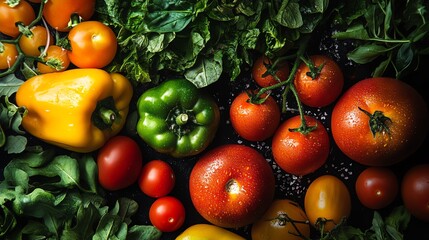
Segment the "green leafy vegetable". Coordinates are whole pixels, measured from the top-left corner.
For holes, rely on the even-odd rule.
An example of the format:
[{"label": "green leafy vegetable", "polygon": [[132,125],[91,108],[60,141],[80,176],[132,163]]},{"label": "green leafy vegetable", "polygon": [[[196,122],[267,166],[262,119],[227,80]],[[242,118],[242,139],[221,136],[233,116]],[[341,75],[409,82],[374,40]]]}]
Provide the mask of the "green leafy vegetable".
[{"label": "green leafy vegetable", "polygon": [[0,236],[10,239],[126,239],[130,236],[144,236],[144,239],[155,240],[160,238],[161,232],[151,225],[144,226],[132,225],[131,217],[138,211],[138,204],[133,200],[126,198],[121,198],[116,201],[113,207],[109,207],[100,189],[96,179],[97,171],[95,160],[89,155],[56,155],[53,149],[42,151],[26,151],[10,161],[4,169],[4,179],[0,184],[0,218],[3,224],[0,225]]},{"label": "green leafy vegetable", "polygon": [[355,62],[361,64],[368,64],[374,62],[378,64],[374,69],[372,76],[383,76],[389,67],[395,72],[395,77],[401,79],[414,70],[419,67],[420,59],[422,55],[427,55],[429,48],[427,44],[429,40],[429,16],[427,3],[423,0],[398,1],[392,0],[387,0],[365,1],[354,0],[352,1],[345,1],[342,6],[338,7],[338,17],[346,27],[346,30],[335,33],[333,37],[339,39],[354,39],[356,48],[348,54],[348,57]]},{"label": "green leafy vegetable", "polygon": [[110,0],[97,0],[97,10],[96,19],[102,21],[114,29],[118,37],[118,42],[120,51],[113,63],[109,65],[109,70],[125,72],[128,78],[138,83],[157,81],[160,77],[161,73],[166,71],[175,74],[183,75],[197,86],[201,88],[218,81],[222,75],[228,76],[232,81],[238,77],[244,67],[252,65],[252,53],[259,52],[271,56],[284,53],[283,49],[290,49],[294,47],[294,42],[299,40],[302,34],[310,33],[316,28],[328,6],[329,0],[300,1],[296,0],[287,1],[279,0],[272,1],[254,0],[220,1],[197,0],[179,1],[162,1],[134,0],[130,1]]}]

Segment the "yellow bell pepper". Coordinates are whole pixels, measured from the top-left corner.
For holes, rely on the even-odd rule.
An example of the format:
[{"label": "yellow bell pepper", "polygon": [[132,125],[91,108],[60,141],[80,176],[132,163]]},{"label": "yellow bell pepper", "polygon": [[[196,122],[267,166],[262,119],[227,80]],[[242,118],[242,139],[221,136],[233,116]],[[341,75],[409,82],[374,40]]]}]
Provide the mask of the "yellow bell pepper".
[{"label": "yellow bell pepper", "polygon": [[234,233],[225,229],[214,225],[208,224],[196,224],[189,227],[176,238],[175,240],[244,240],[246,239],[242,237],[237,234]]},{"label": "yellow bell pepper", "polygon": [[23,83],[19,88],[16,94],[16,102],[18,106],[26,109],[22,119],[22,126],[27,132],[44,141],[72,151],[85,153],[97,150],[110,138],[118,133],[124,125],[129,110],[129,106],[133,93],[133,89],[128,79],[118,73],[109,73],[100,69],[72,69],[67,71],[44,74],[32,77]]}]

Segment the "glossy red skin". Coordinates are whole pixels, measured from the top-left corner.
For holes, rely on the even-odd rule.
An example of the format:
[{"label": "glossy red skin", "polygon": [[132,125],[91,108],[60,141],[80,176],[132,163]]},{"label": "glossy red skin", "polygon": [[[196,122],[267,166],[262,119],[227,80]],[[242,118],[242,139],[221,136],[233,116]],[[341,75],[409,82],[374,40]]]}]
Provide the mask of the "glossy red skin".
[{"label": "glossy red skin", "polygon": [[401,194],[404,205],[413,216],[422,221],[429,222],[429,164],[420,164],[412,167],[406,172],[402,180],[401,187]]},{"label": "glossy red skin", "polygon": [[80,68],[102,68],[108,65],[112,61],[116,54],[117,48],[117,42],[116,35],[110,27],[98,21],[85,21],[87,22],[82,22],[77,25],[69,32],[68,37],[71,47],[71,49],[68,53],[68,57],[73,64]]},{"label": "glossy red skin", "polygon": [[186,218],[186,214],[184,206],[180,200],[172,196],[165,196],[159,198],[153,202],[149,210],[149,218],[152,224],[162,232],[172,232],[178,230],[183,224]]},{"label": "glossy red skin", "polygon": [[140,188],[142,192],[151,197],[156,198],[160,197],[165,196],[171,192],[174,187],[175,183],[175,174],[173,169],[168,163],[161,160],[152,160],[144,165],[141,172],[138,182]]},{"label": "glossy red skin", "polygon": [[30,24],[36,18],[34,10],[30,4],[26,1],[21,1],[18,5],[14,7],[10,7],[5,1],[0,1],[0,32],[11,37],[15,38],[20,34],[19,29],[15,24],[17,22],[22,22],[26,26]]},{"label": "glossy red skin", "polygon": [[97,159],[99,183],[104,189],[112,191],[123,189],[130,186],[137,181],[142,168],[142,154],[139,145],[132,138],[125,136],[120,136],[118,135],[108,140],[98,153]]},{"label": "glossy red skin", "polygon": [[310,59],[317,68],[324,63],[325,63],[319,75],[314,79],[306,74],[311,71],[306,63],[301,63],[297,70],[294,80],[294,84],[301,102],[306,105],[312,107],[324,107],[329,105],[335,101],[339,97],[342,92],[344,84],[344,78],[342,70],[336,62],[328,56],[322,55],[315,55],[310,57]]},{"label": "glossy red skin", "polygon": [[[252,76],[256,83],[261,87],[267,87],[278,83],[280,82],[271,75],[268,75],[264,77],[262,75],[266,73],[267,69],[264,63],[268,63],[273,64],[273,63],[270,59],[263,55],[261,55],[261,56],[257,58],[253,65],[252,70]],[[285,81],[289,77],[290,71],[289,66],[287,63],[283,63],[283,64],[279,66],[276,72],[276,76],[278,77],[280,81]]]},{"label": "glossy red skin", "polygon": [[395,199],[398,194],[399,190],[399,185],[398,180],[395,174],[391,169],[384,167],[368,167],[361,172],[356,180],[355,184],[356,194],[361,203],[368,208],[376,210],[384,208],[390,205]]},{"label": "glossy red skin", "polygon": [[[274,98],[270,95],[262,104],[250,103],[248,94],[245,91],[235,97],[230,107],[230,121],[235,131],[243,138],[250,141],[262,141],[267,139],[273,135],[277,128],[280,122],[281,112],[280,108]],[[267,95],[263,95],[262,98],[266,96]]]},{"label": "glossy red skin", "polygon": [[228,144],[216,147],[205,154],[197,161],[190,174],[189,187],[192,202],[197,211],[208,221],[215,225],[228,228],[237,228],[250,224],[258,219],[270,205],[273,199],[275,190],[275,181],[273,173],[270,166],[264,157],[256,150],[246,145]]},{"label": "glossy red skin", "polygon": [[308,126],[317,126],[317,128],[306,135],[299,132],[293,132],[288,129],[296,129],[301,126],[301,120],[299,115],[286,119],[278,128],[273,137],[272,144],[272,151],[275,162],[286,172],[299,176],[310,174],[320,168],[327,160],[330,150],[330,141],[329,136],[323,123],[313,117],[306,115],[305,118]]},{"label": "glossy red skin", "polygon": [[[351,159],[363,165],[372,166],[389,166],[404,160],[418,149],[422,144],[427,134],[429,118],[427,105],[422,97],[414,88],[402,81],[390,78],[372,78],[359,81],[347,90],[340,98],[335,105],[331,117],[331,127],[333,138],[341,151]],[[362,111],[357,108],[359,107],[372,114],[377,110],[382,111],[385,116],[391,119],[391,123],[389,126],[390,134],[383,134],[379,133],[374,136],[370,130],[369,117]]]},{"label": "glossy red skin", "polygon": [[67,32],[71,30],[68,25],[70,18],[73,13],[77,13],[85,21],[90,20],[93,15],[95,11],[95,0],[49,0],[44,6],[43,12],[43,16],[47,23],[52,27],[57,30],[61,32]]}]

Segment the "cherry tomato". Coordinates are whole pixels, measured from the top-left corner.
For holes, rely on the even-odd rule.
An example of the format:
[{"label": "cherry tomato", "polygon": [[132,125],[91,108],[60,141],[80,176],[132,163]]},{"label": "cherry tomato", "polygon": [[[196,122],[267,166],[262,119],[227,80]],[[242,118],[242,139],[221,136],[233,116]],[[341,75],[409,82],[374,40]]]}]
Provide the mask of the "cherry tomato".
[{"label": "cherry tomato", "polygon": [[151,197],[157,198],[160,197],[165,196],[171,192],[174,187],[175,183],[175,174],[173,169],[168,163],[161,160],[152,160],[144,165],[141,172],[138,183],[140,188],[142,192]]},{"label": "cherry tomato", "polygon": [[306,105],[312,107],[324,107],[334,102],[339,97],[342,92],[344,81],[343,72],[337,63],[329,57],[325,55],[312,55],[308,62],[301,63],[296,72],[294,80],[294,84],[301,102]]},{"label": "cherry tomato", "polygon": [[15,6],[11,6],[5,1],[0,1],[0,32],[11,37],[17,37],[20,33],[18,28],[16,25],[17,22],[21,22],[25,26],[29,25],[36,18],[34,10],[30,4],[26,0],[22,0]]},{"label": "cherry tomato", "polygon": [[44,62],[38,62],[37,64],[37,68],[40,73],[46,73],[63,71],[67,69],[68,69],[69,65],[70,65],[70,61],[68,57],[67,50],[59,46],[54,45],[50,45],[52,46],[49,46],[46,52],[46,56],[42,58]]},{"label": "cherry tomato", "polygon": [[330,140],[326,129],[320,121],[308,115],[304,116],[307,126],[315,128],[309,132],[295,131],[302,125],[300,116],[298,115],[288,119],[279,126],[272,140],[272,151],[275,162],[286,172],[296,175],[305,175],[313,172],[320,168],[326,161],[328,157],[330,149]]},{"label": "cherry tomato", "polygon": [[[252,67],[252,76],[256,83],[261,87],[265,87],[273,85],[283,81],[287,80],[290,73],[289,65],[285,62],[281,62],[277,65],[272,65],[274,64],[271,59],[264,55],[257,58]],[[273,76],[277,76],[277,79]]]},{"label": "cherry tomato", "polygon": [[139,146],[136,141],[129,137],[117,135],[111,138],[105,144],[99,151],[97,156],[98,172],[99,183],[104,188],[111,191],[123,189],[131,185],[137,181],[142,167],[142,154]]},{"label": "cherry tomato", "polygon": [[407,170],[402,180],[401,187],[401,194],[404,205],[409,212],[416,218],[429,223],[429,164],[420,164],[414,166]]},{"label": "cherry tomato", "polygon": [[47,23],[52,27],[57,30],[61,32],[66,32],[70,31],[71,26],[69,26],[70,19],[73,14],[76,14],[81,17],[84,21],[88,21],[93,15],[95,11],[95,0],[48,0],[44,6],[43,12],[43,16]]},{"label": "cherry tomato", "polygon": [[0,44],[0,70],[3,70],[8,69],[15,63],[18,56],[18,52],[16,47],[14,44],[8,43],[2,43],[3,45]]},{"label": "cherry tomato", "polygon": [[304,199],[304,209],[310,222],[316,229],[320,229],[322,225],[325,232],[330,231],[345,218],[348,218],[351,212],[351,197],[347,187],[340,179],[332,175],[322,175],[311,182],[306,192]]},{"label": "cherry tomato", "polygon": [[115,34],[111,28],[98,21],[85,21],[87,22],[82,22],[77,25],[69,32],[68,37],[71,47],[68,55],[71,62],[79,68],[102,68],[108,65],[114,59],[117,49],[117,40]]},{"label": "cherry tomato", "polygon": [[184,206],[180,200],[172,196],[165,196],[157,199],[153,202],[149,210],[149,218],[152,224],[162,232],[171,232],[175,231],[180,228],[183,224],[185,220],[186,215]]},{"label": "cherry tomato", "polygon": [[40,25],[36,25],[30,29],[31,33],[32,34],[28,36],[24,35],[19,39],[19,45],[21,49],[26,55],[31,56],[37,57],[41,54],[40,47],[44,46],[48,46],[54,43],[54,39],[53,37],[45,27]]},{"label": "cherry tomato", "polygon": [[361,203],[365,206],[371,209],[380,209],[386,207],[394,201],[398,193],[399,189],[399,185],[398,180],[395,174],[391,169],[383,167],[368,167],[360,173],[355,183],[355,187],[357,196]]},{"label": "cherry tomato", "polygon": [[252,240],[275,240],[282,239],[295,240],[310,239],[310,226],[308,222],[308,219],[304,211],[298,203],[288,199],[275,199],[261,218],[252,224],[251,235]]},{"label": "cherry tomato", "polygon": [[280,123],[281,111],[274,98],[271,96],[264,94],[260,98],[265,99],[262,103],[252,102],[254,97],[255,92],[250,93],[246,92],[243,92],[236,96],[231,105],[229,114],[231,123],[235,131],[243,138],[250,141],[262,141],[267,139],[273,135]]},{"label": "cherry tomato", "polygon": [[351,159],[361,164],[369,166],[387,166],[395,164],[405,159],[417,150],[422,144],[427,134],[429,118],[428,109],[425,101],[414,88],[402,81],[390,78],[370,78],[359,81],[348,89],[340,98],[335,105],[331,117],[331,124],[332,136],[340,150]]}]

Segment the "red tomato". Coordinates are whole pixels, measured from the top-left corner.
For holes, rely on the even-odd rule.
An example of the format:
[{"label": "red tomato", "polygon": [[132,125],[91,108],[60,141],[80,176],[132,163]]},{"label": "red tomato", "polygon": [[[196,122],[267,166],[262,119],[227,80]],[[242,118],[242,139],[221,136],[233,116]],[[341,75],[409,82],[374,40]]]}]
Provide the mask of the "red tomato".
[{"label": "red tomato", "polygon": [[320,121],[310,116],[304,116],[305,120],[308,127],[316,127],[311,131],[307,132],[293,131],[302,125],[300,116],[298,115],[288,119],[280,125],[273,137],[272,144],[272,151],[275,162],[286,172],[296,175],[305,175],[313,172],[320,168],[326,161],[328,157],[330,149],[330,139],[325,127]]},{"label": "red tomato", "polygon": [[383,167],[368,167],[360,173],[355,183],[355,187],[357,196],[361,203],[365,206],[371,209],[379,209],[384,208],[391,204],[395,199],[398,193],[399,189],[399,185],[398,180],[395,174],[391,169]]},{"label": "red tomato", "polygon": [[30,29],[31,33],[30,35],[23,35],[19,40],[19,45],[21,48],[25,55],[37,57],[41,54],[40,47],[52,45],[54,43],[54,39],[53,37],[46,28],[40,25],[36,25]]},{"label": "red tomato", "polygon": [[151,197],[157,198],[160,197],[165,196],[170,193],[173,188],[175,184],[175,175],[174,171],[171,166],[167,163],[161,160],[152,160],[144,165],[141,172],[138,183],[140,188],[142,192]]},{"label": "red tomato", "polygon": [[10,6],[6,1],[0,1],[0,32],[11,37],[17,37],[20,33],[18,28],[15,24],[18,22],[22,22],[22,24],[26,26],[30,24],[36,18],[34,10],[30,4],[26,0],[21,0],[18,5],[14,6]]},{"label": "red tomato", "polygon": [[18,56],[18,52],[16,47],[15,44],[7,43],[3,43],[3,45],[0,45],[0,70],[2,70],[9,69],[16,61]]},{"label": "red tomato", "polygon": [[[273,61],[264,55],[261,55],[254,63],[252,69],[252,76],[256,83],[261,87],[267,87],[278,83],[287,80],[290,73],[289,66],[286,62],[282,62],[277,65],[273,65]],[[274,78],[275,75],[278,79]]]},{"label": "red tomato", "polygon": [[352,206],[351,203],[351,197],[347,187],[340,179],[332,175],[322,175],[312,181],[307,189],[304,200],[304,209],[310,222],[315,228],[320,229],[322,225],[325,232],[331,231],[336,225],[342,222],[342,220],[350,216]]},{"label": "red tomato", "polygon": [[52,46],[49,46],[46,52],[46,56],[43,57],[43,62],[38,62],[37,64],[37,68],[40,73],[46,73],[63,71],[67,69],[68,69],[69,65],[70,65],[70,61],[67,54],[67,50],[59,46],[54,45],[50,45]]},{"label": "red tomato", "polygon": [[310,57],[309,63],[301,63],[296,72],[294,80],[294,84],[301,102],[306,105],[312,107],[324,107],[334,102],[340,95],[342,91],[344,83],[344,77],[341,69],[337,63],[329,57],[324,55],[315,55]]},{"label": "red tomato", "polygon": [[69,21],[70,21],[72,14],[76,14],[82,18],[84,22],[85,21],[89,20],[95,12],[95,4],[96,0],[48,0],[44,6],[43,11],[43,16],[47,23],[52,27],[57,30],[62,32],[66,32],[70,31]]},{"label": "red tomato", "polygon": [[429,223],[429,164],[419,164],[407,170],[402,180],[401,189],[401,194],[404,205],[412,215],[421,220]]},{"label": "red tomato", "polygon": [[262,95],[261,98],[266,98],[263,103],[252,102],[254,97],[248,95],[252,93],[243,92],[236,96],[232,103],[229,111],[231,124],[236,132],[245,139],[251,141],[262,141],[267,139],[272,136],[280,123],[281,111],[274,98],[265,94]]},{"label": "red tomato", "polygon": [[82,22],[77,25],[69,32],[68,37],[71,47],[68,55],[71,62],[79,68],[102,68],[108,65],[114,59],[117,49],[117,41],[116,36],[112,29],[103,23],[96,21],[85,21],[87,22]]},{"label": "red tomato", "polygon": [[142,154],[139,145],[132,138],[125,136],[118,136],[113,137],[105,143],[105,144],[99,151],[97,158],[99,183],[102,187],[111,191],[122,189],[131,185],[137,181],[142,167]]},{"label": "red tomato", "polygon": [[149,210],[149,218],[152,224],[158,229],[163,232],[171,232],[175,231],[180,228],[183,224],[185,220],[186,215],[184,206],[180,200],[174,197],[170,196],[161,197],[154,201]]},{"label": "red tomato", "polygon": [[370,78],[359,81],[355,84],[344,93],[337,102],[332,112],[331,119],[331,127],[333,138],[341,151],[351,159],[361,164],[371,166],[388,166],[399,162],[405,159],[417,150],[422,144],[426,137],[429,124],[428,109],[426,103],[422,97],[414,88],[402,81],[390,78]]}]

